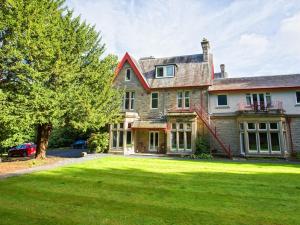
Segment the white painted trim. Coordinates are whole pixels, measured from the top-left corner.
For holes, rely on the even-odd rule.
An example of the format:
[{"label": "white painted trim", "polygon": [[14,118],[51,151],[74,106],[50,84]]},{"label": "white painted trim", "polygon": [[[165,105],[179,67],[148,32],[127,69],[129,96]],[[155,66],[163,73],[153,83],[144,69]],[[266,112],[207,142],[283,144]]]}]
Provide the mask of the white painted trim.
[{"label": "white painted trim", "polygon": [[[159,92],[152,92],[150,95],[151,99],[150,100],[150,109],[154,109],[154,110],[159,108]],[[155,93],[157,94],[157,108],[153,108],[152,105],[152,101],[153,97],[152,99],[152,94],[156,94]]]},{"label": "white painted trim", "polygon": [[[150,131],[149,134],[149,152],[157,152],[159,150],[159,131]],[[154,142],[154,146],[156,141],[155,133],[156,134],[157,132],[158,136],[157,134],[158,140],[157,139],[158,146],[155,146],[156,147],[158,148],[156,149],[151,149],[151,133],[155,134],[154,135],[153,138]]]}]

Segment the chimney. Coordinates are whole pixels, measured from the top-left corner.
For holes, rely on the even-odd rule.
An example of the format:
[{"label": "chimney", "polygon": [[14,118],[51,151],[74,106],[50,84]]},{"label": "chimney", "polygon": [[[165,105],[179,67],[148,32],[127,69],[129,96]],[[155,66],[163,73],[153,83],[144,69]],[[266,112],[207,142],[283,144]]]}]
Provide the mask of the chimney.
[{"label": "chimney", "polygon": [[220,78],[227,78],[227,73],[225,71],[225,64],[220,64],[221,76]]},{"label": "chimney", "polygon": [[208,62],[209,52],[210,47],[209,45],[209,41],[205,38],[204,37],[201,43],[202,48],[203,52],[203,60],[204,62]]}]

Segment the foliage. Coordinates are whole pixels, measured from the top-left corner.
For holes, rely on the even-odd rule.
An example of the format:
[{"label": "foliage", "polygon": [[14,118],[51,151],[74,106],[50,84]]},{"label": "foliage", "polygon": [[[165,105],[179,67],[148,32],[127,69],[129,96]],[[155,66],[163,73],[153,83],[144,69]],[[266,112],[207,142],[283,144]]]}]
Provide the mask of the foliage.
[{"label": "foliage", "polygon": [[213,156],[211,154],[203,153],[199,153],[201,154],[196,154],[188,155],[187,158],[194,159],[213,159]]},{"label": "foliage", "polygon": [[89,151],[95,153],[95,152],[99,153],[104,152],[106,151],[109,144],[109,134],[105,132],[106,133],[95,133],[91,134],[91,136],[88,140],[88,147]]},{"label": "foliage", "polygon": [[121,102],[121,92],[111,88],[114,75],[114,71],[117,64],[117,57],[110,55],[103,57],[105,47],[98,32],[91,26],[81,21],[79,17],[74,17],[72,12],[65,8],[65,0],[22,0],[18,1],[8,0],[0,0],[0,115],[1,126],[5,127],[8,135],[0,141],[3,146],[12,143],[27,141],[36,128],[38,152],[45,151],[53,127],[66,125],[85,132],[89,129],[97,130],[106,124],[115,122],[119,115],[119,106]]},{"label": "foliage", "polygon": [[206,154],[210,154],[210,147],[209,142],[207,137],[199,136],[196,140],[195,146],[196,144],[196,149],[195,154],[198,155],[202,154],[202,153]]}]

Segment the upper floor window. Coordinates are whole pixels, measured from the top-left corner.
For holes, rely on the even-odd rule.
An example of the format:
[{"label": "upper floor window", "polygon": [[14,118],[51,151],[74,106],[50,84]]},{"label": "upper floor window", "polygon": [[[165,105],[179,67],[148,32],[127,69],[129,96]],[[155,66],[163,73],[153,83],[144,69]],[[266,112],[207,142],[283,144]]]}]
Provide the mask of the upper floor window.
[{"label": "upper floor window", "polygon": [[130,81],[131,79],[131,70],[129,67],[126,71],[125,81]]},{"label": "upper floor window", "polygon": [[299,104],[300,104],[300,91],[297,91],[296,94],[296,103]]},{"label": "upper floor window", "polygon": [[126,110],[130,109],[128,110],[132,110],[134,109],[135,93],[136,92],[126,92],[125,94],[124,105],[124,109]]},{"label": "upper floor window", "polygon": [[174,77],[175,72],[175,68],[174,65],[168,65],[166,66],[157,66],[156,69],[156,78],[170,77]]},{"label": "upper floor window", "polygon": [[227,95],[218,95],[218,106],[227,106],[228,104],[227,99]]},{"label": "upper floor window", "polygon": [[180,91],[182,92],[178,92],[177,95],[177,107],[180,108],[189,108],[190,106],[190,92],[188,91]]},{"label": "upper floor window", "polygon": [[153,109],[157,109],[158,107],[158,97],[159,97],[157,92],[153,93],[151,93],[151,108]]}]

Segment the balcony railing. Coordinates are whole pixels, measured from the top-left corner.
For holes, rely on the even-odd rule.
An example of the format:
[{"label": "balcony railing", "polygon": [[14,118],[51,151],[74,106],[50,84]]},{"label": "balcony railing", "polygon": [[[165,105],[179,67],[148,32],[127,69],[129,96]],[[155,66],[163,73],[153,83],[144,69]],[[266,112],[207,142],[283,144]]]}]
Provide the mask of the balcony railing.
[{"label": "balcony railing", "polygon": [[256,102],[250,105],[244,102],[238,103],[238,111],[245,111],[260,112],[277,111],[283,112],[284,111],[283,107],[283,103],[280,101],[272,101],[271,103],[261,102]]}]

